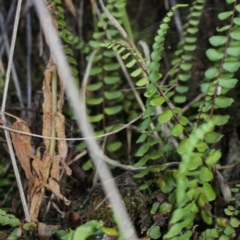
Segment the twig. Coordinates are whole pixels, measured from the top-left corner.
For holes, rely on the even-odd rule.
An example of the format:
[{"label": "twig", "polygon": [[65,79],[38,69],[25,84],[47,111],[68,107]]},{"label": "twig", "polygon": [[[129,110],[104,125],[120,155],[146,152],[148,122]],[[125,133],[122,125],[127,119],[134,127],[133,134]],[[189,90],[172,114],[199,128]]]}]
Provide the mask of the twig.
[{"label": "twig", "polygon": [[27,34],[27,107],[31,108],[32,98],[32,89],[31,68],[31,64],[32,46],[32,36],[31,19],[31,12],[29,8],[28,11],[26,15],[26,22],[27,28],[26,26]]},{"label": "twig", "polygon": [[[11,6],[9,10],[6,19],[5,17],[6,21],[5,19],[4,29],[1,34],[3,34],[0,37],[0,58],[2,58],[2,55],[4,51],[4,45],[2,43],[4,36],[4,34],[7,34],[8,27],[11,21],[15,11],[16,5],[17,0],[13,0],[11,3]],[[3,7],[4,10],[3,2],[4,1],[0,2],[1,4],[1,11]]]},{"label": "twig", "polygon": [[[19,22],[21,6],[22,4],[22,0],[19,0],[17,6],[16,14],[15,19],[12,37],[12,40],[9,55],[9,59],[7,68],[6,77],[3,95],[1,111],[1,118],[4,124],[6,120],[5,115],[6,102],[8,93],[8,89],[10,80],[10,74],[12,66],[13,61],[13,57],[16,39],[18,26]],[[21,180],[17,165],[15,156],[10,136],[9,132],[6,130],[4,130],[7,143],[13,167],[19,191],[20,196],[22,203],[25,216],[27,222],[30,222],[30,219],[29,212]]]},{"label": "twig", "polygon": [[[117,133],[130,126],[130,125],[138,120],[142,117],[142,114],[128,123],[126,124],[122,127],[111,132],[106,133],[101,135],[85,137],[81,138],[62,138],[46,136],[30,133],[14,129],[13,127],[5,125],[0,125],[0,129],[1,127],[2,129],[17,133],[22,134],[29,136],[46,139],[64,140],[69,141],[78,141],[90,139],[95,139],[104,137]],[[12,115],[8,113],[4,113],[7,115],[13,116],[14,115]],[[14,116],[15,118],[21,120],[21,119]]]},{"label": "twig", "polygon": [[[14,62],[11,63],[11,68],[12,74],[14,85],[16,90],[19,103],[20,107],[23,108],[24,108],[23,97],[22,99],[22,94],[18,78]],[[10,57],[10,49],[8,37],[6,33],[4,33],[3,38],[4,38],[4,42],[6,53],[8,56],[9,59]],[[3,19],[2,13],[0,13],[0,22],[2,31],[4,32]],[[9,74],[10,76],[10,73]],[[6,77],[7,79],[7,76]]]}]

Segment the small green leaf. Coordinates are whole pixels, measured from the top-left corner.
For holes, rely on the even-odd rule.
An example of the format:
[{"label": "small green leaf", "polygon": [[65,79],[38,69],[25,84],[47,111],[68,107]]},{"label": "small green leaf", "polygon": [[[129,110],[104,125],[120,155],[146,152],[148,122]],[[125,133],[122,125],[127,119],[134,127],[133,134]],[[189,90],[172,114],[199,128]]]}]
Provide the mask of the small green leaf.
[{"label": "small green leaf", "polygon": [[150,211],[150,212],[153,216],[154,213],[155,215],[160,205],[160,202],[154,202]]},{"label": "small green leaf", "polygon": [[206,54],[210,61],[217,61],[223,58],[223,52],[219,52],[215,49],[208,49],[206,52]]},{"label": "small green leaf", "polygon": [[164,97],[160,96],[154,98],[150,101],[150,105],[153,106],[161,106],[166,100]]},{"label": "small green leaf", "polygon": [[227,40],[227,36],[212,36],[209,40],[209,41],[212,45],[216,47],[218,46],[225,45],[225,44]]},{"label": "small green leaf", "polygon": [[174,96],[173,100],[175,103],[179,103],[180,104],[185,102],[186,100],[186,96],[180,95],[176,95],[178,96]]},{"label": "small green leaf", "polygon": [[230,219],[230,225],[235,228],[238,228],[240,225],[240,221],[235,217],[234,217]]},{"label": "small green leaf", "polygon": [[192,68],[192,64],[190,63],[182,63],[180,66],[180,68],[184,71],[188,71]]},{"label": "small green leaf", "polygon": [[183,116],[181,116],[178,121],[179,121],[181,125],[186,126],[188,123],[188,118],[187,118]]},{"label": "small green leaf", "polygon": [[219,28],[218,27],[216,28],[217,32],[222,32],[226,31],[230,29],[231,25],[227,25]]},{"label": "small green leaf", "polygon": [[140,75],[143,71],[143,69],[141,68],[139,68],[137,69],[131,73],[132,78],[133,77],[136,77]]},{"label": "small green leaf", "polygon": [[105,84],[108,84],[109,85],[117,83],[119,80],[120,82],[120,77],[118,76],[105,76],[103,79]]},{"label": "small green leaf", "polygon": [[221,79],[220,77],[219,82],[219,86],[229,89],[234,88],[236,84],[238,81],[236,78],[232,79]]},{"label": "small green leaf", "polygon": [[208,79],[212,79],[215,78],[218,74],[219,71],[218,68],[214,67],[209,68],[205,73],[205,77]]},{"label": "small green leaf", "polygon": [[176,88],[176,92],[181,93],[179,94],[183,94],[186,93],[189,89],[189,87],[187,86],[177,86]]},{"label": "small green leaf", "polygon": [[136,143],[140,143],[145,141],[147,138],[148,134],[147,133],[143,133],[143,135],[142,133],[138,139],[137,139]]},{"label": "small green leaf", "polygon": [[169,121],[170,121],[173,116],[173,112],[169,109],[164,110],[159,116],[158,119],[160,123],[165,123]]},{"label": "small green leaf", "polygon": [[126,67],[129,68],[133,67],[136,62],[137,62],[136,59],[132,59],[129,63],[126,64]]},{"label": "small green leaf", "polygon": [[147,143],[144,144],[140,147],[135,155],[137,157],[141,157],[147,152],[149,148],[149,144]]},{"label": "small green leaf", "polygon": [[98,75],[102,72],[102,68],[100,67],[92,67],[90,72],[90,76],[94,76]]},{"label": "small green leaf", "polygon": [[195,147],[198,151],[199,152],[205,152],[207,148],[208,147],[206,143],[202,141],[199,141],[195,146]]},{"label": "small green leaf", "polygon": [[208,183],[204,183],[203,186],[203,190],[206,195],[208,199],[208,201],[212,201],[216,199],[216,194],[213,189],[211,185]]},{"label": "small green leaf", "polygon": [[145,155],[136,163],[134,165],[135,168],[144,166],[149,159],[149,155],[147,154]]},{"label": "small green leaf", "polygon": [[220,96],[216,97],[215,101],[215,105],[221,108],[226,108],[230,106],[234,101],[234,100],[233,98],[229,98],[224,96]]},{"label": "small green leaf", "polygon": [[102,87],[103,83],[101,82],[97,82],[99,83],[92,84],[87,86],[86,89],[88,91],[94,91],[98,90]]},{"label": "small green leaf", "polygon": [[148,168],[144,170],[139,173],[134,175],[134,178],[141,178],[145,176],[145,175],[149,173],[150,169]]},{"label": "small green leaf", "polygon": [[183,126],[179,124],[175,124],[171,130],[171,134],[176,137],[180,136],[183,132]]},{"label": "small green leaf", "polygon": [[123,95],[121,91],[115,91],[111,92],[105,91],[104,94],[105,98],[109,100],[111,100],[119,98]]},{"label": "small green leaf", "polygon": [[234,232],[235,234],[235,231],[233,227],[229,225],[230,226],[228,226],[224,229],[224,233],[229,236],[233,234]]},{"label": "small green leaf", "polygon": [[151,122],[151,119],[150,118],[146,118],[141,124],[139,128],[141,131],[145,131],[149,126]]},{"label": "small green leaf", "polygon": [[89,160],[82,165],[82,169],[85,171],[87,171],[93,168],[93,165],[91,160]]},{"label": "small green leaf", "polygon": [[122,145],[122,143],[120,142],[114,142],[107,145],[107,150],[110,152],[114,152],[118,150]]},{"label": "small green leaf", "polygon": [[178,76],[179,80],[185,82],[189,80],[191,76],[190,74],[179,74]]},{"label": "small green leaf", "polygon": [[161,236],[160,227],[159,226],[155,226],[151,228],[149,234],[149,235],[151,238],[152,239],[159,239]]},{"label": "small green leaf", "polygon": [[121,66],[117,63],[108,63],[103,66],[103,67],[105,71],[114,71],[119,69],[120,67]]},{"label": "small green leaf", "polygon": [[239,68],[240,67],[240,63],[238,62],[225,62],[223,65],[223,69],[231,73],[232,73],[236,72]]},{"label": "small green leaf", "polygon": [[144,119],[150,117],[154,109],[154,107],[150,106],[149,105],[146,109],[142,118]]},{"label": "small green leaf", "polygon": [[187,151],[189,147],[190,142],[189,138],[184,138],[179,145],[177,149],[177,152],[181,155],[187,152]]},{"label": "small green leaf", "polygon": [[153,96],[153,95],[156,91],[157,89],[156,84],[152,83],[148,86],[148,89],[147,90],[144,94],[144,96],[148,98],[152,96]]},{"label": "small green leaf", "polygon": [[146,85],[148,81],[148,77],[144,77],[142,78],[138,81],[136,82],[136,86],[141,87]]},{"label": "small green leaf", "polygon": [[171,211],[173,206],[172,205],[172,204],[165,202],[163,202],[160,206],[160,207],[159,211],[160,209],[160,213],[164,214],[172,212]]},{"label": "small green leaf", "polygon": [[98,98],[91,98],[87,97],[86,99],[86,103],[89,105],[98,105],[102,103],[103,102],[103,98],[102,97]]},{"label": "small green leaf", "polygon": [[153,182],[153,180],[151,179],[147,181],[146,182],[138,188],[140,189],[138,190],[146,190],[148,187],[149,189],[149,187]]},{"label": "small green leaf", "polygon": [[223,12],[219,14],[218,13],[218,18],[221,20],[226,20],[228,17],[232,16],[233,12],[234,11],[225,11],[227,12]]},{"label": "small green leaf", "polygon": [[201,165],[202,165],[203,162],[201,157],[199,156],[193,156],[188,166],[188,169],[191,171],[195,170]]},{"label": "small green leaf", "polygon": [[206,164],[210,167],[217,163],[221,157],[221,151],[213,149],[212,151],[211,149],[211,151],[205,160]]},{"label": "small green leaf", "polygon": [[223,136],[224,135],[221,135],[213,131],[214,132],[207,133],[204,138],[204,140],[205,142],[210,144],[218,142]]},{"label": "small green leaf", "polygon": [[118,232],[115,228],[111,228],[103,227],[101,229],[103,232],[104,233],[109,236],[118,236]]},{"label": "small green leaf", "polygon": [[240,33],[239,29],[235,29],[237,30],[233,30],[230,34],[231,37],[236,40],[240,40]]},{"label": "small green leaf", "polygon": [[103,114],[99,114],[94,116],[89,116],[89,120],[91,123],[95,123],[101,121],[103,118]]},{"label": "small green leaf", "polygon": [[236,25],[240,25],[240,18],[239,17],[235,17],[234,20],[234,22]]},{"label": "small green leaf", "polygon": [[237,46],[229,46],[227,49],[227,53],[232,56],[239,57],[240,55],[240,48]]},{"label": "small green leaf", "polygon": [[118,113],[122,110],[122,106],[117,106],[119,105],[112,107],[106,107],[104,110],[104,112],[108,115],[114,115]]},{"label": "small green leaf", "polygon": [[201,181],[208,182],[212,180],[213,178],[213,173],[206,167],[202,167],[200,171],[200,175],[199,176]]},{"label": "small green leaf", "polygon": [[215,125],[219,126],[223,125],[227,123],[230,117],[229,115],[214,115],[212,118],[213,121]]}]

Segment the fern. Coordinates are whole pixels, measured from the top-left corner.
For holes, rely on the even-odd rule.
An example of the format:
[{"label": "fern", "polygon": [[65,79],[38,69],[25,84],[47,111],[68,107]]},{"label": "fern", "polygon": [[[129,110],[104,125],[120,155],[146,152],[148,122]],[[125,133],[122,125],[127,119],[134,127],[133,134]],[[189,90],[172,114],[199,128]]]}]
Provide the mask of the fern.
[{"label": "fern", "polygon": [[[144,143],[139,149],[135,155],[135,156],[139,157],[143,157],[134,165],[139,167],[145,165],[150,160],[157,159],[164,155],[164,150],[160,148],[158,151],[154,150],[154,145],[159,144],[162,140],[161,136],[153,140],[150,134],[152,132],[150,127],[151,123],[158,121],[156,128],[153,132],[157,132],[162,126],[162,124],[169,122],[173,117],[176,119],[177,123],[173,128],[173,132],[176,136],[180,136],[183,132],[184,128],[183,126],[187,123],[186,119],[182,118],[182,124],[179,120],[177,116],[180,109],[174,108],[171,105],[163,90],[158,86],[158,81],[163,77],[159,72],[161,56],[164,48],[164,41],[168,28],[168,24],[171,19],[173,15],[173,11],[178,7],[183,7],[186,5],[177,5],[171,10],[163,20],[157,33],[158,33],[154,40],[156,41],[153,45],[153,51],[151,55],[151,62],[149,66],[149,72],[150,72],[148,77],[149,81],[149,85],[144,95],[147,99],[146,106],[146,110],[143,116],[143,121],[140,127],[140,130],[145,132],[140,135],[137,141],[139,143]],[[153,112],[157,107],[161,107],[166,102],[167,107],[162,113],[157,116],[152,116]]]},{"label": "fern", "polygon": [[11,225],[9,226],[14,227],[19,226],[20,222],[20,220],[13,215],[12,214],[8,214],[4,211],[1,208],[0,211],[0,225],[4,226],[7,225]]},{"label": "fern", "polygon": [[173,70],[170,71],[170,75],[171,79],[169,81],[170,84],[175,84],[176,86],[173,91],[168,93],[168,98],[173,97],[173,103],[180,104],[185,103],[187,99],[186,94],[189,90],[189,86],[187,84],[192,78],[191,69],[192,71],[192,63],[194,55],[194,51],[196,50],[197,39],[196,35],[199,31],[198,27],[204,3],[204,0],[197,0],[192,2],[190,9],[190,12],[186,18],[187,22],[184,26],[183,31],[183,35],[184,39],[179,43],[177,49],[174,53],[175,57],[171,62],[172,67],[173,65]]}]

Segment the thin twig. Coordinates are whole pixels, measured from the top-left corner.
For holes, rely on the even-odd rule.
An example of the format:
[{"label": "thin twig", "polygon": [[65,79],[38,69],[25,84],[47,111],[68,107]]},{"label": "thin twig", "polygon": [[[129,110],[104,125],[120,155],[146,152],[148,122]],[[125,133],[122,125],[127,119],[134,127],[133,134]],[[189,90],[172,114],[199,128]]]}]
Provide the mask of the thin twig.
[{"label": "thin twig", "polygon": [[[11,3],[11,6],[9,10],[8,11],[7,17],[5,18],[4,29],[1,33],[2,35],[0,37],[0,58],[2,58],[2,55],[4,51],[4,44],[2,44],[3,38],[4,38],[4,34],[7,34],[8,29],[9,25],[11,22],[12,18],[13,18],[16,6],[16,4],[17,0],[13,0]],[[4,9],[3,2],[4,1],[0,1],[1,5],[1,10],[3,10]]]},{"label": "thin twig", "polygon": [[[1,118],[4,124],[6,120],[5,115],[6,102],[8,93],[8,89],[10,80],[10,74],[12,67],[14,50],[16,41],[18,27],[19,21],[22,2],[22,0],[19,0],[18,2],[15,19],[12,37],[12,40],[9,54],[9,58],[6,75],[5,83],[2,102],[1,113]],[[25,218],[27,222],[30,222],[30,219],[28,207],[24,193],[24,192],[20,176],[18,169],[14,152],[9,132],[6,130],[4,130],[7,143],[9,150],[10,155],[17,183],[21,200],[22,201],[23,209],[25,214]]]},{"label": "thin twig", "polygon": [[27,107],[31,108],[32,98],[32,87],[31,70],[31,64],[32,46],[32,36],[31,19],[31,12],[29,7],[27,14],[26,15],[26,22],[27,28],[26,26],[27,32]]},{"label": "thin twig", "polygon": [[[95,139],[105,137],[119,132],[130,126],[130,125],[138,120],[142,117],[142,114],[128,123],[123,125],[124,126],[111,132],[106,133],[101,135],[85,137],[81,138],[61,138],[46,136],[30,133],[14,129],[13,127],[5,125],[0,125],[0,129],[1,127],[2,129],[17,133],[22,134],[29,136],[46,139],[64,140],[69,141],[78,141],[90,139]],[[4,114],[9,115],[13,116],[11,114],[6,113]],[[16,119],[21,119],[16,117]]]},{"label": "thin twig", "polygon": [[[17,96],[19,103],[20,107],[23,108],[24,108],[24,104],[22,96],[22,94],[18,78],[14,62],[12,62],[11,70],[14,84],[16,90]],[[9,59],[10,57],[10,49],[8,37],[6,33],[5,32],[3,36],[4,40],[4,44],[6,52],[6,53],[8,56]],[[0,19],[1,29],[4,33],[3,18],[4,20],[2,13],[0,13]],[[7,76],[6,77],[7,79]]]}]

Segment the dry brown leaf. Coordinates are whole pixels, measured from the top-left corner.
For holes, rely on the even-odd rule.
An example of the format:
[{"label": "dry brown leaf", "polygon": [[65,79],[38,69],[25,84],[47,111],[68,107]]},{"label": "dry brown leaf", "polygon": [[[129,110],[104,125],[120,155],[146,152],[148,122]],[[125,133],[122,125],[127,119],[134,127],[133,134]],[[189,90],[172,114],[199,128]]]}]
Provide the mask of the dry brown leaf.
[{"label": "dry brown leaf", "polygon": [[58,104],[57,103],[58,111],[61,112],[62,112],[62,109],[64,104],[64,100],[65,86],[63,82],[60,78],[59,76],[60,90]]},{"label": "dry brown leaf", "polygon": [[52,69],[50,68],[48,68],[45,72],[44,74],[45,76],[43,83],[43,87],[42,88],[44,97],[44,101],[42,107],[43,107],[43,111],[44,113],[51,112],[52,110],[52,100],[51,91],[51,87],[52,73]]},{"label": "dry brown leaf", "polygon": [[37,222],[38,221],[38,217],[42,201],[43,198],[45,193],[45,189],[44,188],[45,184],[41,181],[40,182],[39,178],[35,177],[34,180],[33,186],[30,192],[29,191],[30,201],[30,209],[29,214],[30,212],[30,217],[31,221]]},{"label": "dry brown leaf", "polygon": [[[69,168],[65,162],[66,157],[68,152],[68,146],[66,140],[58,140],[58,154],[59,154],[61,158],[61,162],[64,167],[67,174],[67,175],[71,175],[72,173],[71,169]],[[64,115],[59,112],[58,111],[55,115],[55,128],[57,137],[61,138],[65,138],[65,119]]]},{"label": "dry brown leaf", "polygon": [[[50,137],[51,135],[52,124],[52,120],[51,113],[48,112],[43,114],[43,125],[42,134],[43,136],[47,136]],[[50,145],[50,141],[52,140],[48,139],[45,138],[43,139],[46,150],[47,152],[48,150]]]},{"label": "dry brown leaf", "polygon": [[[20,163],[20,164],[24,171],[27,179],[30,180],[33,176],[31,171],[30,158],[34,158],[33,153],[31,145],[31,136],[29,136],[17,133],[11,132],[10,133],[12,138],[12,142],[16,153],[16,155]],[[12,127],[17,130],[22,131],[29,133],[31,133],[29,128],[25,122],[23,121],[17,121],[13,123]]]},{"label": "dry brown leaf", "polygon": [[47,183],[48,177],[49,177],[49,173],[51,165],[51,156],[47,154],[46,153],[41,161],[41,155],[40,148],[38,148],[37,151],[37,153],[32,163],[32,166],[35,171],[38,178],[45,183]]},{"label": "dry brown leaf", "polygon": [[57,199],[62,200],[65,204],[66,205],[70,205],[71,202],[67,199],[60,193],[60,189],[58,184],[56,184],[56,181],[52,179],[49,179],[49,184],[45,186],[45,187],[53,193]]},{"label": "dry brown leaf", "polygon": [[58,155],[52,156],[52,161],[51,174],[50,172],[51,179],[54,179],[56,181],[57,185],[60,179],[60,167],[61,157]]},{"label": "dry brown leaf", "polygon": [[48,183],[45,187],[53,193],[59,200],[63,200],[66,205],[69,205],[70,203],[70,201],[65,198],[60,192],[60,188],[59,184],[60,178],[60,167],[61,157],[58,155],[56,155],[52,157],[52,164],[51,173],[51,177],[49,180],[49,185]]},{"label": "dry brown leaf", "polygon": [[76,16],[76,9],[72,1],[73,0],[65,0],[65,3],[66,5],[74,16]]}]

